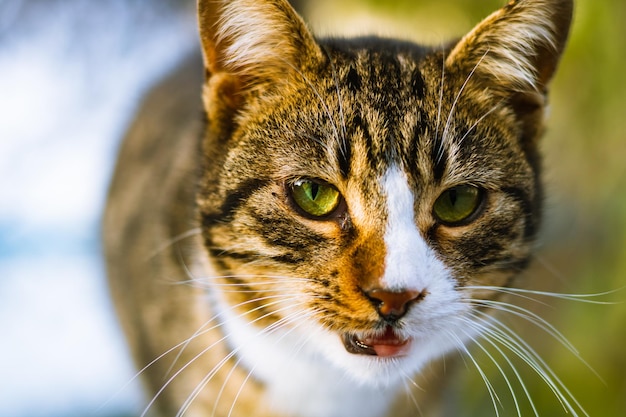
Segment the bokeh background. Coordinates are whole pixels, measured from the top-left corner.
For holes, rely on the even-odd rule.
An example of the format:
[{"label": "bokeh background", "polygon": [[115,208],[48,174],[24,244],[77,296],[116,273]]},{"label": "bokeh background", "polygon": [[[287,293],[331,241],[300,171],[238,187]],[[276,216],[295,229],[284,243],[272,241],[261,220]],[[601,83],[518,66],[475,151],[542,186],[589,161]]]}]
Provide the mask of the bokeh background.
[{"label": "bokeh background", "polygon": [[[127,384],[134,374],[108,299],[99,246],[99,218],[116,149],[142,93],[196,45],[192,0],[159,0],[0,0],[0,415],[13,417],[132,416],[141,408],[141,396],[136,381]],[[626,416],[626,161],[626,3],[622,0],[577,0],[570,43],[552,87],[549,129],[542,142],[547,187],[546,218],[535,262],[521,282],[526,288],[572,294],[605,294],[588,298],[599,303],[544,298],[524,304],[556,326],[577,349],[578,357],[541,329],[518,320],[510,325],[531,344],[560,377],[591,416],[614,417]],[[297,2],[318,34],[380,34],[417,40],[436,45],[450,37],[462,35],[482,18],[503,4],[502,0],[314,0]],[[491,400],[475,367],[468,361],[467,368],[454,376],[465,412],[462,417],[495,415]],[[541,416],[567,416],[546,385],[527,366],[515,362]],[[500,393],[499,413],[502,417],[516,415],[502,377],[486,356],[474,348],[476,358]],[[523,415],[534,415],[518,386]]]}]

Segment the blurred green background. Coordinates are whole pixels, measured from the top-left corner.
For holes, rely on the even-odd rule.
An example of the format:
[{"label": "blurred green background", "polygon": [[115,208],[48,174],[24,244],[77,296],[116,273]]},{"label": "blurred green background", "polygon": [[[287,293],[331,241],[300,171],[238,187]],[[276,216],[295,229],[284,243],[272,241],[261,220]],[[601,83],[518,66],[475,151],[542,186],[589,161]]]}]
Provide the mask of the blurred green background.
[{"label": "blurred green background", "polygon": [[[534,264],[524,276],[520,285],[530,289],[578,294],[613,292],[593,299],[608,304],[597,304],[542,298],[543,303],[529,302],[524,305],[549,321],[571,341],[578,351],[581,360],[545,332],[525,322],[514,322],[510,325],[534,347],[576,397],[590,416],[626,416],[626,302],[626,203],[626,0],[577,0],[575,4],[575,16],[569,44],[552,87],[548,130],[542,141],[546,187],[546,218]],[[407,38],[436,45],[449,38],[461,36],[485,16],[503,5],[503,0],[345,0],[341,2],[322,0],[306,4],[306,14],[311,25],[319,34],[377,34]],[[464,397],[466,414],[459,417],[496,415],[484,382],[468,360],[467,371],[459,374],[457,384]],[[541,416],[561,416],[568,415],[548,388],[529,367],[516,361],[518,368]],[[485,355],[474,348],[477,359],[497,389],[503,404],[499,411],[501,416],[517,415],[505,382]],[[520,387],[516,386],[523,416],[534,415]]]}]

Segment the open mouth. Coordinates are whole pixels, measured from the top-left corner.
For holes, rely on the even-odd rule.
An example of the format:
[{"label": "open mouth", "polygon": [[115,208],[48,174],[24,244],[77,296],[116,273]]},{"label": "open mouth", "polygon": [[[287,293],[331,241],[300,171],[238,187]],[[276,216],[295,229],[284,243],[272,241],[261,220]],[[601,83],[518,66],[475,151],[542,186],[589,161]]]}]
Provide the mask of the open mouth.
[{"label": "open mouth", "polygon": [[406,355],[411,343],[411,338],[403,338],[396,334],[392,327],[388,326],[383,334],[378,336],[374,335],[361,337],[355,334],[346,333],[342,335],[342,340],[346,349],[349,353],[356,354],[384,357],[400,357]]}]

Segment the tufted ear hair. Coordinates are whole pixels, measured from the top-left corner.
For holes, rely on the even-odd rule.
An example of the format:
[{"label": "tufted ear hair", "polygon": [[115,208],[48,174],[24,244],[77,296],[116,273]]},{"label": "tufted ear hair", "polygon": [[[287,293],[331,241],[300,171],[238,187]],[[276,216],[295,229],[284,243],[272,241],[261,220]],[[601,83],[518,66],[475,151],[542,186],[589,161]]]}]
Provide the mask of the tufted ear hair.
[{"label": "tufted ear hair", "polygon": [[572,0],[511,0],[508,4],[485,19],[457,43],[449,53],[445,62],[447,70],[465,78],[471,75],[472,81],[489,90],[491,94],[505,99],[511,105],[527,129],[526,135],[535,136],[543,118],[548,85],[554,74],[566,43],[572,18],[573,6]]},{"label": "tufted ear hair", "polygon": [[238,86],[238,90],[256,90],[266,88],[270,85],[276,86],[287,80],[289,75],[300,70],[313,60],[319,59],[321,51],[305,24],[286,0],[198,0],[199,31],[207,78],[217,75],[228,75]]},{"label": "tufted ear hair", "polygon": [[472,69],[476,66],[476,72],[491,78],[502,88],[514,90],[532,90],[543,91],[553,75],[567,39],[572,16],[573,0],[512,0],[508,4],[485,19],[457,43],[448,56],[446,62],[447,66],[460,65]]}]

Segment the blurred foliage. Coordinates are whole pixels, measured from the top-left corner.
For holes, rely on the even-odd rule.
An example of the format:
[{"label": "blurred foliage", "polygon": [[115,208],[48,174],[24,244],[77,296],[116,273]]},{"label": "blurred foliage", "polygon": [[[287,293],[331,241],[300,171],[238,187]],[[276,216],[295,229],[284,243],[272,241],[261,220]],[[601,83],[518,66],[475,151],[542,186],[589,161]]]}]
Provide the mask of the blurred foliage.
[{"label": "blurred foliage", "polygon": [[[626,416],[626,355],[623,347],[626,342],[626,188],[626,32],[626,2],[622,0],[577,0],[574,21],[569,44],[552,87],[548,130],[543,140],[546,193],[546,220],[536,260],[520,284],[526,288],[575,294],[612,292],[592,299],[609,304],[593,304],[544,298],[541,303],[529,302],[526,307],[545,318],[567,337],[578,350],[579,358],[541,329],[523,322],[511,323],[516,331],[533,346],[580,402],[590,416]],[[437,44],[450,37],[461,36],[481,19],[502,5],[505,1],[441,0],[346,0],[339,2],[322,0],[308,3],[309,20],[314,28],[323,33],[354,34],[376,33],[407,38]],[[495,415],[486,386],[469,360],[467,369],[457,381],[465,401],[463,417]],[[516,364],[541,416],[563,416],[567,415],[546,384],[539,379],[530,368],[517,360]],[[504,380],[486,355],[475,349],[476,356],[500,394],[502,416],[517,415]],[[522,415],[534,415],[513,374],[508,371],[522,405]]]}]

